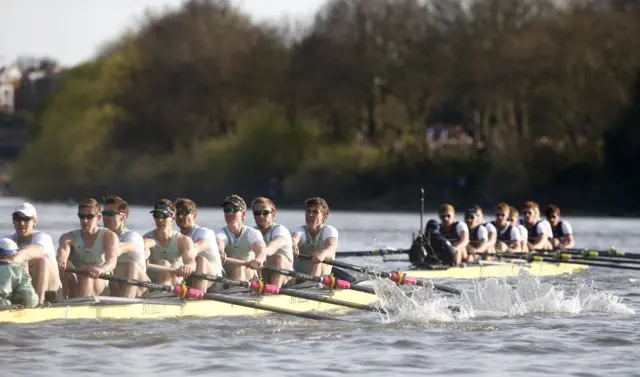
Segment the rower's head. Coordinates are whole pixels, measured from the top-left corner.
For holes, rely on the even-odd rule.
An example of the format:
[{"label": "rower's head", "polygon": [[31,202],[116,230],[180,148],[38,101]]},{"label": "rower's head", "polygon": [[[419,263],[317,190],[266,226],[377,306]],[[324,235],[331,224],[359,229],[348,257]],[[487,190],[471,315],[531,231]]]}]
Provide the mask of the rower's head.
[{"label": "rower's head", "polygon": [[167,199],[161,199],[156,202],[151,213],[153,217],[156,227],[161,228],[170,227],[175,219],[176,210],[176,206],[171,200]]},{"label": "rower's head", "polygon": [[19,252],[19,248],[17,244],[12,240],[8,238],[2,238],[0,241],[0,260],[10,260],[14,258]]},{"label": "rower's head", "polygon": [[439,217],[441,222],[443,226],[449,226],[453,224],[455,219],[455,211],[454,207],[450,204],[445,203],[439,207]]},{"label": "rower's head", "polygon": [[190,229],[195,226],[195,222],[197,215],[197,208],[195,202],[189,199],[185,198],[178,198],[175,203],[176,209],[176,224],[182,229]]},{"label": "rower's head", "polygon": [[32,235],[34,231],[34,228],[37,222],[37,215],[35,207],[29,203],[22,203],[15,208],[13,214],[12,212],[12,217],[14,228],[17,234],[22,237],[27,237]]},{"label": "rower's head", "polygon": [[103,221],[106,228],[117,233],[123,228],[129,213],[128,202],[117,196],[109,196],[104,198],[104,206],[102,211]]},{"label": "rower's head", "polygon": [[88,198],[81,201],[78,206],[78,216],[82,230],[89,230],[97,227],[98,223],[102,218],[100,210],[101,210],[100,204],[96,200],[92,198]]},{"label": "rower's head", "polygon": [[471,207],[473,208],[470,208],[465,212],[464,219],[465,222],[470,229],[475,227],[480,224],[481,219],[481,215],[479,214],[477,209],[475,207]]},{"label": "rower's head", "polygon": [[223,211],[225,219],[225,222],[229,225],[236,223],[243,224],[246,214],[246,203],[243,198],[238,195],[234,194],[225,198],[222,204]]},{"label": "rower's head", "polygon": [[499,203],[495,208],[496,224],[501,228],[505,227],[508,223],[508,219],[510,215],[510,207],[508,204],[504,203]]},{"label": "rower's head", "polygon": [[551,204],[546,208],[544,212],[547,219],[552,226],[556,226],[558,223],[560,219],[560,211],[559,207],[553,204]]},{"label": "rower's head", "polygon": [[475,205],[470,208],[471,210],[472,208],[475,212],[475,215],[478,220],[478,224],[480,224],[484,222],[483,213],[483,209],[479,205]]},{"label": "rower's head", "polygon": [[319,228],[326,220],[329,214],[329,207],[327,202],[323,198],[317,197],[314,197],[306,199],[305,204],[305,221],[307,226],[314,228]]},{"label": "rower's head", "polygon": [[528,201],[524,203],[522,214],[523,212],[523,219],[525,223],[530,224],[534,223],[536,221],[539,214],[539,208],[538,204],[532,201]]},{"label": "rower's head", "polygon": [[508,218],[508,222],[512,225],[518,225],[519,215],[519,211],[514,207],[510,207],[510,213]]},{"label": "rower's head", "polygon": [[437,221],[432,219],[428,221],[425,227],[425,233],[438,233],[439,231],[439,225]]},{"label": "rower's head", "polygon": [[276,207],[272,200],[268,198],[264,197],[258,197],[253,200],[251,204],[255,222],[258,227],[262,230],[265,230],[271,227],[274,219],[276,215]]}]

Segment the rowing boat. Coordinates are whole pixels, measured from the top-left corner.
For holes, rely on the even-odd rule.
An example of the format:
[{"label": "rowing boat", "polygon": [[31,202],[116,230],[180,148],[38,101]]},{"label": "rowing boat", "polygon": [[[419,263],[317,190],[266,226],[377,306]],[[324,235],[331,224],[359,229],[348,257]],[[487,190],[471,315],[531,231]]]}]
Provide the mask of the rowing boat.
[{"label": "rowing boat", "polygon": [[[272,313],[271,312],[209,300],[190,300],[182,301],[176,297],[165,298],[131,299],[101,296],[70,299],[45,308],[21,309],[10,309],[0,311],[0,323],[34,323],[54,320],[103,319],[115,320],[122,319],[153,319],[187,317],[264,316]],[[322,302],[281,295],[267,296],[261,296],[243,293],[244,294],[230,294],[229,297],[240,298],[247,301],[283,308],[298,312],[322,312],[334,315],[342,315],[354,310],[350,308]],[[331,291],[324,289],[300,289],[336,299],[362,304],[371,304],[377,302],[377,296],[352,290],[339,290]]]},{"label": "rowing boat", "polygon": [[[22,309],[9,309],[0,311],[0,323],[31,323],[55,320],[82,319],[152,319],[186,317],[263,316],[271,313],[267,311],[214,301],[204,300],[192,300],[182,301],[174,297],[170,298],[132,299],[99,296],[66,300],[46,308]],[[559,263],[534,262],[526,263],[483,262],[479,264],[463,267],[453,267],[445,269],[419,270],[403,271],[410,277],[433,279],[444,278],[468,279],[517,276],[520,270],[524,269],[534,276],[550,276],[583,272],[588,266]],[[246,301],[284,308],[298,312],[322,312],[334,315],[343,315],[355,309],[328,303],[281,295],[269,296],[260,296],[253,294],[234,294],[230,297],[241,298]],[[366,305],[377,302],[377,296],[352,290],[333,290],[308,288],[303,290],[335,299]]]},{"label": "rowing boat", "polygon": [[582,273],[587,269],[587,266],[574,264],[562,263],[534,262],[519,262],[514,260],[509,262],[489,261],[481,261],[476,264],[468,265],[463,267],[438,268],[419,270],[413,270],[405,271],[407,276],[426,279],[442,279],[446,278],[455,279],[474,279],[494,277],[516,277],[522,269],[537,277],[552,276],[567,274]]}]

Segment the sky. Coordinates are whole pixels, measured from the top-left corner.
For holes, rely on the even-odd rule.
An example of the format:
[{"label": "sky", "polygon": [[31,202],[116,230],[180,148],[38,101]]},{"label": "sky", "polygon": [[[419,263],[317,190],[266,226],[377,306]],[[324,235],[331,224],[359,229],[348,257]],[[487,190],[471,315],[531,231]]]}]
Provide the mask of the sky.
[{"label": "sky", "polygon": [[[14,62],[20,56],[50,57],[54,59],[64,66],[72,66],[92,58],[103,44],[114,39],[135,25],[147,8],[158,9],[179,7],[185,0],[0,0],[0,67]],[[235,4],[258,20],[277,20],[284,16],[300,19],[309,19],[327,0],[231,0]]]}]

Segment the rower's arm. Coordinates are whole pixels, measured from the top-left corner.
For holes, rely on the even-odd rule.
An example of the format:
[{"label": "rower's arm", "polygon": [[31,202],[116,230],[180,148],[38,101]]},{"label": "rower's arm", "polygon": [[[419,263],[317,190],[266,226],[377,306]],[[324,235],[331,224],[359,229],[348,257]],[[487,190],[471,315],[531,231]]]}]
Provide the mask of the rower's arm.
[{"label": "rower's arm", "polygon": [[154,239],[146,237],[143,237],[144,243],[145,254],[145,258],[148,260],[150,257],[151,252],[150,249],[156,246],[156,242]]},{"label": "rower's arm", "polygon": [[481,254],[486,252],[488,248],[488,242],[485,240],[483,239],[479,241],[479,245],[478,246],[474,246],[470,244],[469,244],[471,249],[473,250],[473,254]]},{"label": "rower's arm", "polygon": [[267,256],[266,249],[266,244],[263,242],[254,242],[251,246],[251,250],[254,252],[256,261],[257,260],[263,262],[265,261]]},{"label": "rower's arm", "polygon": [[193,243],[193,249],[197,255],[201,252],[207,250],[209,246],[209,240],[205,239],[201,239],[201,240],[194,242]]},{"label": "rower's arm", "polygon": [[120,255],[119,246],[120,242],[118,236],[113,232],[109,230],[106,230],[103,238],[105,257],[105,263],[102,267],[106,273],[111,272],[115,269],[117,262],[118,256]]},{"label": "rower's arm", "polygon": [[323,247],[320,252],[321,252],[323,257],[320,259],[326,259],[328,258],[332,260],[334,259],[336,254],[338,243],[338,239],[334,237],[330,237],[324,241]]},{"label": "rower's arm", "polygon": [[465,232],[461,232],[459,236],[460,238],[458,241],[452,242],[452,246],[456,247],[457,248],[465,248],[469,243],[469,232],[463,231]]},{"label": "rower's arm", "polygon": [[511,241],[509,244],[509,246],[506,252],[509,253],[518,253],[522,251],[519,240],[515,240],[517,241]]},{"label": "rower's arm", "polygon": [[193,241],[189,237],[181,235],[178,239],[178,247],[182,256],[183,263],[186,265],[189,265],[195,269],[196,267],[196,263],[195,259],[198,254],[194,248]]},{"label": "rower's arm", "polygon": [[274,255],[277,251],[285,246],[286,242],[286,240],[284,236],[276,236],[276,237],[267,243],[265,249],[266,255],[269,256]]},{"label": "rower's arm", "polygon": [[43,246],[39,244],[33,243],[35,244],[30,244],[20,249],[19,253],[14,259],[14,263],[23,263],[35,259],[41,258],[45,256],[45,250]]},{"label": "rower's arm", "polygon": [[561,242],[561,248],[566,249],[570,249],[575,247],[575,244],[573,234],[568,234],[566,237],[566,242]]},{"label": "rower's arm", "polygon": [[497,241],[497,232],[489,232],[488,235],[487,248],[495,246],[495,245]]},{"label": "rower's arm", "polygon": [[73,247],[73,237],[71,233],[66,233],[61,236],[59,240],[59,244],[57,252],[57,261],[66,263],[69,257],[71,250],[72,245]]},{"label": "rower's arm", "polygon": [[137,252],[135,244],[133,240],[128,240],[130,241],[120,242],[119,245],[119,250],[121,254],[128,253],[133,253]]},{"label": "rower's arm", "polygon": [[546,234],[544,233],[543,233],[539,236],[538,236],[534,242],[530,242],[529,245],[530,250],[537,250],[541,248],[542,248],[545,238]]}]

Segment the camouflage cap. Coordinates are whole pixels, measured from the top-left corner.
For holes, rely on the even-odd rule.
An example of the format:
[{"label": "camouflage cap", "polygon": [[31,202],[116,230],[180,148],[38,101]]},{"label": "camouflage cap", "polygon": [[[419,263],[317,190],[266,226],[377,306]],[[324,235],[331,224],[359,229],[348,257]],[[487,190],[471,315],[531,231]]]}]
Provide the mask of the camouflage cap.
[{"label": "camouflage cap", "polygon": [[245,200],[239,196],[234,194],[225,198],[221,206],[224,207],[224,205],[228,203],[233,205],[240,209],[240,210],[245,211],[246,211],[247,206]]}]

